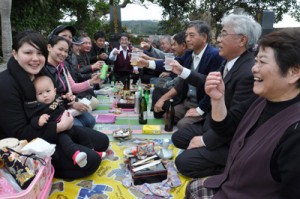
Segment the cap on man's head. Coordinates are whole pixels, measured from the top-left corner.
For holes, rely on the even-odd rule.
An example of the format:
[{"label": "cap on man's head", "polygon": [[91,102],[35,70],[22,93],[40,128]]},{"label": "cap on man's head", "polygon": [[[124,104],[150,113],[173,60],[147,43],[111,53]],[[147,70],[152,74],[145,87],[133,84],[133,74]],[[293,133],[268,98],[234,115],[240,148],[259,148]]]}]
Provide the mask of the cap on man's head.
[{"label": "cap on man's head", "polygon": [[76,32],[76,29],[72,26],[60,25],[56,27],[52,32],[53,35],[57,35],[61,32],[65,30],[69,30],[71,32],[72,36],[75,36]]},{"label": "cap on man's head", "polygon": [[72,39],[72,43],[76,45],[80,45],[86,42],[81,39],[83,38],[77,37],[73,37]]}]

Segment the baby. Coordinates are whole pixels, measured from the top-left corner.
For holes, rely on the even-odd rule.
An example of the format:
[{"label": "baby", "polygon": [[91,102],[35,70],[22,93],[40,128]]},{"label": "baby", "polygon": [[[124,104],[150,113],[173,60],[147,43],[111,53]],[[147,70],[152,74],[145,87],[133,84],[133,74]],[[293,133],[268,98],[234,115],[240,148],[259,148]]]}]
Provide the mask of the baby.
[{"label": "baby", "polygon": [[[67,108],[68,101],[65,100],[60,97],[56,96],[56,89],[51,78],[47,76],[41,76],[36,78],[33,82],[36,92],[36,100],[40,103],[38,111],[37,109],[35,115],[31,121],[31,125],[37,128],[41,128],[48,122],[52,121],[59,122],[63,113]],[[80,151],[78,146],[73,141],[73,139],[77,140],[82,144],[85,146],[93,146],[89,139],[89,137],[85,132],[84,134],[77,132],[72,128],[70,130],[62,132],[58,134],[58,144],[60,144],[66,156],[72,158],[75,164],[76,164],[80,167],[86,166],[87,162],[87,154]]]}]

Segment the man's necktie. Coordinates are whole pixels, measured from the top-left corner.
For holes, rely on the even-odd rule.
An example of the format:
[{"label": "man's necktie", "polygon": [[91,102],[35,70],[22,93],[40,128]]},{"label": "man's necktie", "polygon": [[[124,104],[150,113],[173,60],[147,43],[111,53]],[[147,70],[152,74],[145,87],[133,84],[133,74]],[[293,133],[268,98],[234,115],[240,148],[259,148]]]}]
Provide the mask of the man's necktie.
[{"label": "man's necktie", "polygon": [[198,56],[194,56],[193,61],[193,65],[195,71],[200,61],[199,57]]},{"label": "man's necktie", "polygon": [[226,76],[228,72],[228,68],[227,64],[226,64],[223,71],[223,78],[225,78],[225,76]]}]

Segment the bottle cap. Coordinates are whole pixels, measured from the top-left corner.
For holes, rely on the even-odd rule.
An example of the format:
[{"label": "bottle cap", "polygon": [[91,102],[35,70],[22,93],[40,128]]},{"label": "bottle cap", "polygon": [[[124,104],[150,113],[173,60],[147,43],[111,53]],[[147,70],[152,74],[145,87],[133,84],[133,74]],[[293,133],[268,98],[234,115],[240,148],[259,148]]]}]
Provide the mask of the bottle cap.
[{"label": "bottle cap", "polygon": [[169,146],[169,138],[168,140],[167,138],[163,140],[163,145],[162,143],[163,148],[168,148]]}]

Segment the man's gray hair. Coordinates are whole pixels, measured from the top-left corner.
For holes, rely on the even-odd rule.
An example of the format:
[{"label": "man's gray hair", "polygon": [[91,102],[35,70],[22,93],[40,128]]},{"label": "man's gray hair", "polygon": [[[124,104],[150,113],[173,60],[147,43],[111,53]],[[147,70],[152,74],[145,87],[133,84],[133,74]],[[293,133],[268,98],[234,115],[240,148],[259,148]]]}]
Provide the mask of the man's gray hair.
[{"label": "man's gray hair", "polygon": [[231,26],[236,34],[241,34],[247,37],[248,39],[246,46],[247,49],[252,48],[254,47],[258,40],[260,36],[262,31],[261,29],[261,25],[253,19],[250,15],[242,14],[230,14],[226,16],[224,16],[221,20],[222,27],[223,26]]},{"label": "man's gray hair", "polygon": [[193,20],[195,21],[190,21],[187,26],[187,28],[189,28],[194,27],[199,34],[199,35],[206,34],[207,36],[207,42],[210,41],[210,27],[207,22],[200,20]]},{"label": "man's gray hair", "polygon": [[164,40],[169,44],[171,44],[172,37],[169,35],[165,35],[161,36],[160,40]]}]

